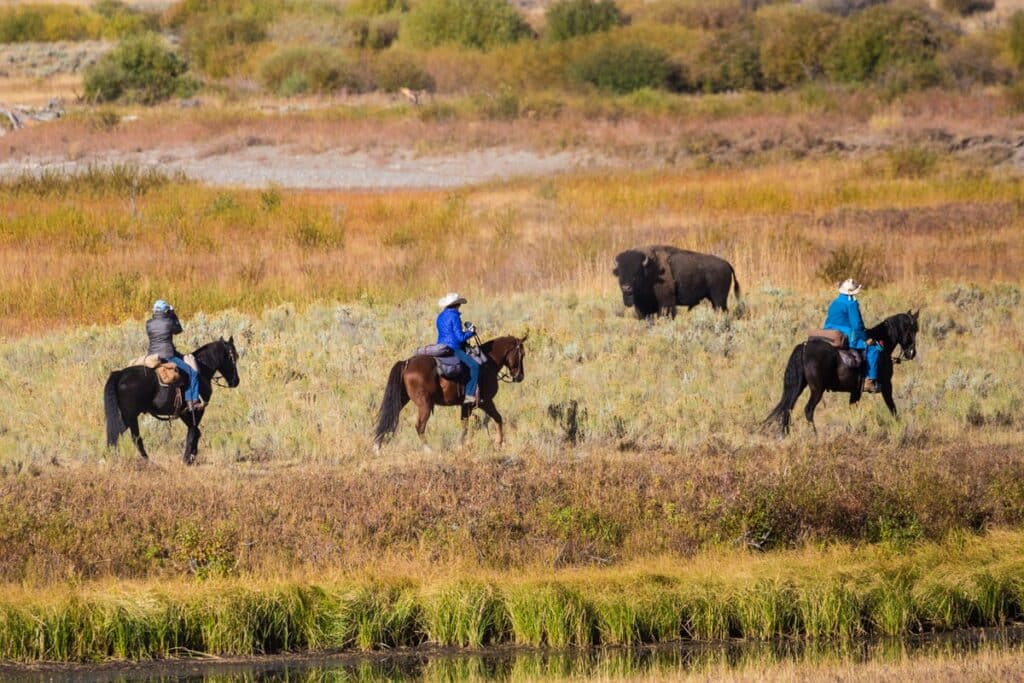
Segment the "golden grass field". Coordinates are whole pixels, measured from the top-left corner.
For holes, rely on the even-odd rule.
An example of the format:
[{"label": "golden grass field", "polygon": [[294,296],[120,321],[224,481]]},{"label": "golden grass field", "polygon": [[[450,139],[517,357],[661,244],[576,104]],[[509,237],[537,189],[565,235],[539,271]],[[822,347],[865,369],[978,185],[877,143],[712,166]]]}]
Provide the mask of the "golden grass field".
[{"label": "golden grass field", "polygon": [[[1021,271],[1024,260],[1021,178],[1007,166],[986,166],[909,142],[885,150],[803,159],[762,157],[750,165],[593,171],[489,183],[457,190],[331,191],[219,188],[125,166],[78,176],[14,174],[0,181],[0,437],[0,563],[8,634],[16,616],[53,605],[44,595],[100,595],[94,623],[135,612],[110,610],[110,582],[131,580],[139,595],[168,579],[188,601],[222,585],[246,589],[294,580],[303,590],[328,575],[344,588],[351,577],[469,577],[489,581],[616,581],[629,572],[717,572],[743,592],[753,578],[781,579],[798,572],[905,562],[965,600],[985,597],[974,568],[942,573],[942,563],[965,547],[1004,568],[1007,620],[1022,610],[1014,548],[1023,518]],[[435,299],[452,288],[468,295],[464,315],[489,336],[529,332],[525,383],[502,387],[497,402],[509,425],[507,447],[493,449],[486,422],[473,418],[468,443],[459,449],[456,413],[438,409],[427,430],[435,453],[423,454],[407,409],[397,437],[374,455],[370,433],[389,367],[432,337]],[[902,417],[893,421],[876,396],[849,407],[843,396],[829,396],[819,410],[816,437],[799,419],[788,441],[759,423],[779,398],[784,361],[805,330],[820,323],[837,281],[848,274],[867,281],[861,300],[868,323],[920,306],[919,357],[895,368],[895,395]],[[198,468],[180,465],[182,426],[143,421],[152,464],[141,464],[126,438],[114,452],[103,444],[101,386],[107,375],[144,349],[143,321],[157,297],[171,300],[184,320],[183,349],[233,333],[242,352],[238,390],[216,389],[203,429]],[[624,310],[610,269],[617,250],[663,242],[718,254],[734,264],[744,295],[721,315],[706,305],[648,325]],[[131,649],[16,655],[20,659],[133,658]],[[898,633],[931,627],[937,614],[897,613]],[[231,647],[255,643],[243,628]],[[976,661],[999,672],[1005,661]]]}]

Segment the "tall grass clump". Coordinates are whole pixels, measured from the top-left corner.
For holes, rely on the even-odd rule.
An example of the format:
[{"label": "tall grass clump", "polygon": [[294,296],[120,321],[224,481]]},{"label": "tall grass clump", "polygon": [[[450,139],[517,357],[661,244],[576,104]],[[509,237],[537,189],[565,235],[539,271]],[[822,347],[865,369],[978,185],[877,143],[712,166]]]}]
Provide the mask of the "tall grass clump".
[{"label": "tall grass clump", "polygon": [[592,643],[595,624],[592,612],[577,590],[559,582],[521,584],[504,592],[504,597],[514,642],[520,645],[560,647],[585,646]]},{"label": "tall grass clump", "polygon": [[112,197],[128,198],[143,195],[172,184],[186,183],[187,179],[180,172],[170,173],[153,166],[140,166],[128,163],[116,163],[107,165],[92,164],[79,171],[69,172],[47,168],[39,172],[27,171],[0,178],[0,192],[18,196],[63,197],[73,194],[95,198]]},{"label": "tall grass clump", "polygon": [[813,639],[826,638],[850,639],[863,633],[861,618],[863,606],[859,593],[849,585],[847,580],[842,577],[822,579],[809,580],[802,584],[797,591],[796,608],[798,612],[798,622],[806,636]]},{"label": "tall grass clump", "polygon": [[369,650],[384,647],[394,647],[416,645],[422,640],[417,625],[421,619],[421,605],[412,586],[406,582],[375,582],[342,591],[335,597],[333,606],[324,619],[325,640],[331,647]]},{"label": "tall grass clump", "polygon": [[762,579],[736,592],[733,597],[733,609],[739,629],[743,637],[766,640],[800,632],[802,628],[800,621],[801,613],[797,606],[797,593],[791,583]]},{"label": "tall grass clump", "polygon": [[423,631],[429,641],[439,645],[476,648],[507,641],[508,615],[500,594],[496,587],[490,584],[467,581],[463,581],[442,587],[427,597],[422,612]]}]

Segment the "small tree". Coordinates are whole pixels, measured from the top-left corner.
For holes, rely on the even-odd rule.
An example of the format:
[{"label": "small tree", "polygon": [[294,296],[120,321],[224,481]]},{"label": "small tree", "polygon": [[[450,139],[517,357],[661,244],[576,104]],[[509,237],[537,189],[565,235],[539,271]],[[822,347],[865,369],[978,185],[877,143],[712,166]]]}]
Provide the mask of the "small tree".
[{"label": "small tree", "polygon": [[187,65],[174,52],[167,48],[153,34],[125,40],[86,71],[84,79],[85,98],[94,102],[108,102],[118,100],[149,105],[165,100],[175,95],[183,96],[194,90],[195,84],[186,77]]},{"label": "small tree", "polygon": [[645,88],[660,88],[667,85],[674,71],[673,66],[668,55],[660,49],[638,43],[616,44],[607,43],[570,65],[569,71],[572,78],[580,82],[590,84],[600,89],[622,94]]},{"label": "small tree", "polygon": [[557,0],[548,10],[546,16],[547,22],[544,36],[551,41],[561,41],[609,29],[623,24],[623,17],[613,0]]},{"label": "small tree", "polygon": [[532,34],[532,30],[515,8],[505,0],[423,0],[406,15],[401,33],[403,40],[407,40],[416,47],[428,48],[450,43],[478,49],[489,49],[495,46],[514,42]]}]

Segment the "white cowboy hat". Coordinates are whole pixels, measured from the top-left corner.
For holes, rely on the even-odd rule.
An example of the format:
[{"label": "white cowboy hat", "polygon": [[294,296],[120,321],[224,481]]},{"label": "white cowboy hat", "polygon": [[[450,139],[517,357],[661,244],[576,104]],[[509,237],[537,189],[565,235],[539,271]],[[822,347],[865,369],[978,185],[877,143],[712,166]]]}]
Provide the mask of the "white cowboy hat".
[{"label": "white cowboy hat", "polygon": [[467,300],[456,292],[450,292],[438,300],[438,306],[442,309],[458,304],[462,304],[467,302]]},{"label": "white cowboy hat", "polygon": [[858,294],[862,289],[862,285],[855,282],[852,278],[844,281],[839,287],[839,293],[854,296]]}]

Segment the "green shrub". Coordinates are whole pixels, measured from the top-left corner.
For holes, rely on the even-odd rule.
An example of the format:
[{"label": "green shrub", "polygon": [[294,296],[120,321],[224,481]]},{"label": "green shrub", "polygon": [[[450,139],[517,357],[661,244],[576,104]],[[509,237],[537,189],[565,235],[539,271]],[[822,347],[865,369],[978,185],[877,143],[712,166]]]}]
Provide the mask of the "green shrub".
[{"label": "green shrub", "polygon": [[740,0],[716,0],[712,2],[705,0],[656,0],[639,8],[633,18],[664,24],[676,24],[699,30],[718,30],[739,24],[749,16],[751,3]]},{"label": "green shrub", "polygon": [[0,10],[0,43],[74,41],[96,39],[102,36],[104,20],[101,15],[82,8],[63,5],[35,5],[29,4]]},{"label": "green shrub", "polygon": [[1024,81],[1017,81],[1006,87],[1005,95],[1009,109],[1015,114],[1024,114]]},{"label": "green shrub", "polygon": [[623,17],[613,0],[558,0],[547,9],[546,20],[545,38],[554,41],[568,40],[572,38],[610,29],[623,23]]},{"label": "green shrub", "polygon": [[406,15],[402,29],[403,38],[418,47],[432,47],[452,43],[467,47],[487,50],[495,46],[515,42],[524,37],[531,35],[532,31],[514,7],[505,0],[424,0]]},{"label": "green shrub", "polygon": [[187,65],[155,36],[147,35],[122,41],[118,46],[85,72],[84,87],[86,99],[93,102],[121,101],[145,104],[152,104],[168,99],[173,96],[186,96],[194,90],[195,84],[186,77]]},{"label": "green shrub", "polygon": [[766,86],[771,87],[789,87],[820,77],[824,72],[824,57],[839,28],[840,20],[831,15],[793,5],[770,5],[758,12],[755,19],[759,41],[759,59]]},{"label": "green shrub", "polygon": [[979,36],[968,36],[959,41],[952,49],[941,53],[938,60],[941,70],[962,88],[969,88],[975,85],[989,85],[1008,82],[1012,75],[1008,69],[1000,65],[998,49],[994,43]]},{"label": "green shrub", "polygon": [[1017,11],[1010,18],[1008,32],[1008,46],[1013,66],[1019,70],[1024,70],[1024,11]]},{"label": "green shrub", "polygon": [[291,47],[281,49],[270,55],[260,66],[259,74],[261,82],[268,90],[287,96],[311,92],[326,93],[346,89],[350,91],[358,92],[364,89],[364,80],[361,76],[356,65],[349,62],[340,51],[319,47]]},{"label": "green shrub", "polygon": [[645,88],[660,88],[669,85],[675,70],[667,53],[657,48],[636,42],[622,44],[606,43],[569,65],[570,76],[575,81],[592,85],[600,89],[622,94]]},{"label": "green shrub", "polygon": [[266,36],[264,22],[253,17],[234,15],[218,15],[211,14],[200,16],[188,23],[183,31],[182,43],[185,52],[201,71],[215,78],[221,78],[229,75],[244,61],[248,53],[248,47],[263,40]]},{"label": "green shrub", "polygon": [[407,12],[409,8],[407,0],[354,0],[345,7],[347,14],[355,16],[374,16],[388,14],[398,12]]},{"label": "green shrub", "polygon": [[727,91],[761,89],[763,82],[759,52],[753,24],[744,24],[735,28],[720,31],[708,38],[698,51],[694,79],[698,88],[710,93]]},{"label": "green shrub", "polygon": [[993,9],[995,4],[994,0],[939,0],[939,6],[945,11],[962,16],[968,16],[976,13],[987,12]]},{"label": "green shrub", "polygon": [[372,75],[377,88],[389,93],[396,92],[404,87],[415,91],[424,90],[433,91],[435,87],[434,79],[421,67],[418,59],[410,53],[393,50],[381,52],[371,64]]},{"label": "green shrub", "polygon": [[950,43],[950,31],[932,11],[920,6],[876,5],[849,18],[843,23],[826,59],[826,69],[829,76],[837,81],[857,83],[870,82],[892,73],[918,73],[926,80],[919,85],[923,87],[934,84],[932,67],[939,51]]}]

